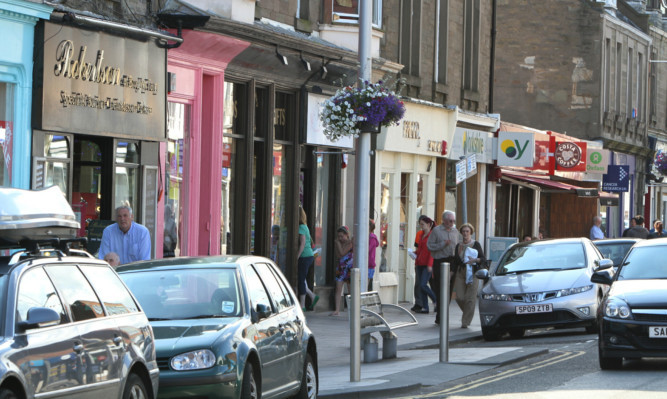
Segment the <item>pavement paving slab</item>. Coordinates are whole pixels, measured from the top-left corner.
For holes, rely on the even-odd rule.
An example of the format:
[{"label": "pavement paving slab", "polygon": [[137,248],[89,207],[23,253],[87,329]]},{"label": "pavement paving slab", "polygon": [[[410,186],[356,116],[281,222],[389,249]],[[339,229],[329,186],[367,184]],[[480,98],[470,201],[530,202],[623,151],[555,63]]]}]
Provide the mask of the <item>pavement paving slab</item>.
[{"label": "pavement paving slab", "polygon": [[[420,324],[395,330],[398,340],[398,348],[397,357],[393,359],[381,359],[373,363],[360,363],[360,381],[351,381],[350,370],[350,330],[347,312],[341,312],[341,316],[329,316],[329,311],[306,312],[308,325],[315,335],[318,347],[319,387],[319,398],[362,398],[379,397],[390,392],[395,395],[404,392],[411,392],[423,386],[431,386],[473,375],[487,370],[549,352],[544,348],[526,348],[515,345],[521,341],[512,340],[504,347],[481,347],[482,339],[479,317],[475,315],[472,324],[466,328],[460,328],[461,311],[453,300],[449,307],[449,343],[470,342],[470,346],[463,348],[449,348],[447,352],[447,362],[440,362],[440,326],[434,323],[435,314],[414,314]],[[378,334],[374,334],[378,341],[378,352],[381,358],[382,350],[382,337]],[[409,309],[413,304],[403,303],[404,308]],[[480,347],[475,347],[475,341],[479,341]]]}]

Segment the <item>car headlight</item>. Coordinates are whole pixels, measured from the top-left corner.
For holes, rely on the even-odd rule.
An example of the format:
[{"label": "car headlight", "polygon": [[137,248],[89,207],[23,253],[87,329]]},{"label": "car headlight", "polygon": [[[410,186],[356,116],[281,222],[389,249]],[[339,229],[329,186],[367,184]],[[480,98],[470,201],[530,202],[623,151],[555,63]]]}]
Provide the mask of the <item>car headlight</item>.
[{"label": "car headlight", "polygon": [[172,368],[177,371],[184,371],[211,368],[216,363],[216,357],[214,353],[206,348],[177,355],[172,358],[170,363]]},{"label": "car headlight", "polygon": [[512,299],[511,295],[505,294],[482,294],[482,298],[485,300],[500,301],[512,301]]},{"label": "car headlight", "polygon": [[556,297],[561,297],[565,296],[578,294],[583,292],[590,291],[593,287],[593,285],[587,285],[585,286],[577,287],[573,288],[560,290],[556,292]]},{"label": "car headlight", "polygon": [[629,307],[626,302],[620,299],[616,298],[606,299],[604,307],[604,312],[605,316],[612,318],[625,319],[632,319],[632,313]]}]

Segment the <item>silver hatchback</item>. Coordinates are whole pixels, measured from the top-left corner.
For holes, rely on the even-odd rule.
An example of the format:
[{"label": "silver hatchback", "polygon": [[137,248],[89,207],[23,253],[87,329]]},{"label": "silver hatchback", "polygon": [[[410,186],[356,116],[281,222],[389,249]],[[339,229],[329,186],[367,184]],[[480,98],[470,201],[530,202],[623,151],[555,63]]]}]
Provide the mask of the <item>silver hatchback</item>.
[{"label": "silver hatchback", "polygon": [[575,238],[525,242],[513,245],[505,252],[496,266],[490,270],[481,270],[475,275],[485,282],[479,294],[479,308],[483,337],[487,340],[498,340],[506,331],[514,338],[521,338],[527,329],[550,327],[562,328],[583,327],[590,333],[597,332],[596,312],[606,288],[590,282],[590,278],[595,268],[612,261],[603,258],[591,241],[585,238]]}]

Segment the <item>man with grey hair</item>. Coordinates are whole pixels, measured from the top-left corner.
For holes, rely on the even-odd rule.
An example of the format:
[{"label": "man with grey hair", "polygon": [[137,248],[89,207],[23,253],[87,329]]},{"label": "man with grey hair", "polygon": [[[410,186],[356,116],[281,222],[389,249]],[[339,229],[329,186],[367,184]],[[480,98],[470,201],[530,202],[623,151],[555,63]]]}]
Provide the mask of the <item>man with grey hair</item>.
[{"label": "man with grey hair", "polygon": [[142,260],[149,260],[151,253],[151,246],[150,235],[148,229],[142,225],[133,222],[133,215],[131,207],[124,205],[116,208],[116,223],[106,227],[103,232],[100,248],[98,254],[98,259],[105,259],[105,255],[110,252],[114,252],[118,254],[121,265],[132,262]]},{"label": "man with grey hair", "polygon": [[[433,258],[433,276],[434,286],[432,287],[435,292],[437,298],[436,311],[436,318],[435,322],[439,325],[439,310],[441,305],[448,306],[449,300],[443,301],[441,297],[441,289],[440,285],[441,271],[441,263],[449,263],[451,267],[455,260],[455,248],[462,238],[455,226],[456,217],[454,212],[445,210],[442,215],[442,223],[432,230],[427,242],[427,247]],[[453,280],[450,268],[450,296],[452,291]]]},{"label": "man with grey hair", "polygon": [[597,215],[593,217],[593,225],[590,230],[590,239],[593,240],[603,239],[604,238],[604,234],[600,227],[602,222],[602,220],[600,216]]}]

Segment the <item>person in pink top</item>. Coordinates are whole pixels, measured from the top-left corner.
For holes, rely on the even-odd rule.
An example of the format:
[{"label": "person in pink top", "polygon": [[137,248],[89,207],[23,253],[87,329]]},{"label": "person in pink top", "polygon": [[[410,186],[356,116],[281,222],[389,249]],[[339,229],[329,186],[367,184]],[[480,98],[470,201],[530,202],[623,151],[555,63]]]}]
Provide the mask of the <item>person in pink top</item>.
[{"label": "person in pink top", "polygon": [[419,284],[418,292],[415,293],[416,300],[416,304],[413,310],[417,313],[429,314],[429,297],[435,304],[436,298],[434,293],[428,285],[429,280],[433,272],[433,259],[430,252],[427,247],[427,242],[435,222],[427,216],[422,215],[419,220],[419,225],[423,233],[417,246],[415,263],[416,275],[416,279]]},{"label": "person in pink top", "polygon": [[374,233],[375,227],[375,222],[371,219],[369,222],[369,244],[368,267],[368,291],[372,291],[373,279],[375,271],[376,265],[375,257],[376,255],[376,250],[379,246],[379,241],[377,237]]}]

